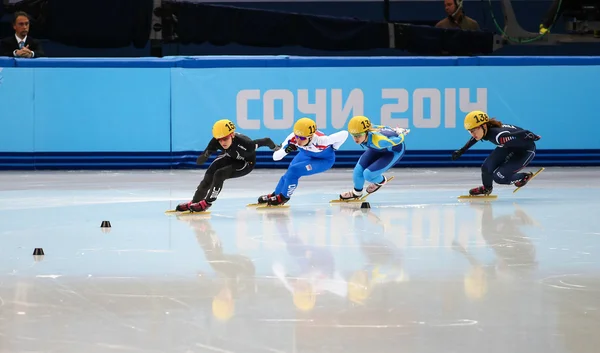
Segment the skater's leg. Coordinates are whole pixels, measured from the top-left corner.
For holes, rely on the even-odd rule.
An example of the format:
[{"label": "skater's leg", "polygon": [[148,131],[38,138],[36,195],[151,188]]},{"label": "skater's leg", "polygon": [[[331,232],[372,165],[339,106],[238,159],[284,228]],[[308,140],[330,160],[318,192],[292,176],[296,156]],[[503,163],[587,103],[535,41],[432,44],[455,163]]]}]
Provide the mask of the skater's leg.
[{"label": "skater's leg", "polygon": [[481,167],[482,179],[483,186],[479,186],[468,191],[470,195],[488,195],[492,192],[493,188],[494,176],[494,172],[498,167],[504,163],[510,152],[508,149],[504,148],[497,147],[485,160]]},{"label": "skater's leg", "polygon": [[190,205],[197,203],[205,199],[208,194],[210,189],[213,182],[214,175],[217,170],[226,166],[231,163],[232,159],[225,155],[220,155],[212,162],[205,172],[204,176],[193,196],[191,201],[180,203],[176,208],[177,211],[186,211],[190,210]]},{"label": "skater's leg", "polygon": [[192,211],[197,212],[205,211],[212,206],[212,203],[215,202],[222,189],[225,180],[244,176],[250,173],[253,169],[253,164],[232,159],[230,159],[230,163],[216,170],[213,177],[213,182],[204,198],[198,202],[190,204],[188,208]]},{"label": "skater's leg", "polygon": [[372,149],[367,149],[361,156],[358,161],[354,169],[353,173],[353,177],[354,189],[357,191],[362,191],[364,186],[365,180],[365,170],[380,157],[380,153]]},{"label": "skater's leg", "polygon": [[308,176],[324,172],[330,169],[333,165],[335,161],[335,155],[333,149],[332,149],[321,152],[320,158],[313,157],[301,151],[293,160],[283,177],[283,183],[275,191],[275,197],[280,196],[287,200],[278,200],[283,203],[287,202],[297,187],[299,179],[304,176]]},{"label": "skater's leg", "polygon": [[510,153],[508,149],[504,148],[496,148],[485,160],[481,167],[482,177],[483,186],[488,189],[493,189],[494,171],[501,165],[505,162]]},{"label": "skater's leg", "polygon": [[380,154],[378,159],[376,160],[365,170],[364,175],[365,179],[369,182],[377,184],[381,184],[385,182],[385,177],[384,179],[383,173],[389,170],[393,166],[402,158],[404,154],[404,150],[398,152],[392,151]]},{"label": "skater's leg", "polygon": [[[288,193],[290,197],[297,185],[298,180],[304,173],[309,171],[305,169],[310,165],[310,156],[300,151],[293,159],[285,173],[280,179],[276,188],[273,195],[279,195],[281,194],[289,198]],[[291,192],[290,192],[289,188],[292,188]]]},{"label": "skater's leg", "polygon": [[383,177],[383,173],[393,166],[404,154],[404,149],[398,152],[392,151],[379,151],[368,149],[360,158],[353,172],[354,190],[340,194],[340,199],[345,200],[356,199],[362,196],[362,192],[365,180],[374,184],[367,186],[367,192],[370,193],[377,191],[385,182],[385,178]]},{"label": "skater's leg", "polygon": [[207,198],[213,183],[215,174],[219,169],[224,168],[232,164],[235,160],[225,155],[220,155],[212,162],[206,171],[203,179],[197,188],[192,200],[192,203],[196,203]]},{"label": "skater's leg", "polygon": [[[531,162],[535,156],[535,147],[525,151],[510,152],[505,163],[499,166],[494,172],[493,176],[495,181],[499,184],[513,184],[528,178],[533,174],[531,173],[525,173],[519,172]],[[526,179],[523,186],[527,181]]]},{"label": "skater's leg", "polygon": [[279,190],[282,188],[285,181],[285,174],[280,177],[280,178],[277,185],[274,190],[275,190],[273,193],[270,193],[265,195],[261,195],[258,199],[258,203],[260,204],[264,204],[268,203],[269,199],[275,195],[277,195],[276,190]]},{"label": "skater's leg", "polygon": [[212,185],[208,193],[208,196],[205,198],[208,203],[213,203],[217,198],[222,189],[225,180],[230,179],[242,177],[250,173],[253,169],[254,165],[250,163],[236,160],[232,160],[232,164],[226,166],[217,170],[214,174],[213,181]]}]

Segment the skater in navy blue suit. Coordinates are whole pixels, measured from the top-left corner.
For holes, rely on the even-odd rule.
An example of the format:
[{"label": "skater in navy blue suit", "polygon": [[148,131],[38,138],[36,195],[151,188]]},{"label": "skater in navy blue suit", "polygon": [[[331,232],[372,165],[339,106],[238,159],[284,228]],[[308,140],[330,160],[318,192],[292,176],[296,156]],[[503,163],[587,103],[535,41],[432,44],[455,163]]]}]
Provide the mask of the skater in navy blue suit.
[{"label": "skater in navy blue suit", "polygon": [[467,150],[479,141],[489,141],[498,147],[487,157],[482,166],[482,179],[483,185],[469,190],[470,195],[489,195],[493,189],[493,182],[500,184],[513,184],[518,187],[525,186],[534,175],[530,172],[519,172],[532,161],[536,152],[536,143],[541,137],[530,131],[492,119],[485,113],[481,111],[473,111],[466,115],[464,122],[465,129],[469,131],[472,137],[463,147],[452,154],[452,159],[456,160]]}]

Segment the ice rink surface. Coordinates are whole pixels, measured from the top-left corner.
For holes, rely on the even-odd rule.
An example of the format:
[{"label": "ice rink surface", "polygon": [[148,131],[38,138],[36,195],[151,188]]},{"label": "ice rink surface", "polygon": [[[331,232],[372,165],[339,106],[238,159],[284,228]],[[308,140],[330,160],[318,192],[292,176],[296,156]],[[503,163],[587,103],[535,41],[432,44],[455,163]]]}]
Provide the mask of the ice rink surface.
[{"label": "ice rink surface", "polygon": [[[271,192],[284,170],[257,170],[242,179],[228,180],[210,215],[190,216],[164,215],[164,211],[190,198],[205,171],[0,172],[0,353],[40,352],[178,352],[259,353],[263,352],[376,353],[521,353],[597,353],[600,348],[600,168],[549,168],[514,195],[512,186],[495,186],[496,201],[459,202],[456,197],[481,184],[479,169],[394,169],[388,175],[396,178],[368,199],[372,208],[361,210],[359,204],[330,205],[328,201],[352,187],[351,171],[339,169],[302,179],[288,209],[259,210],[245,207],[262,194]],[[32,257],[34,248],[44,248],[44,257]],[[111,229],[99,228],[103,220],[111,221]]]}]

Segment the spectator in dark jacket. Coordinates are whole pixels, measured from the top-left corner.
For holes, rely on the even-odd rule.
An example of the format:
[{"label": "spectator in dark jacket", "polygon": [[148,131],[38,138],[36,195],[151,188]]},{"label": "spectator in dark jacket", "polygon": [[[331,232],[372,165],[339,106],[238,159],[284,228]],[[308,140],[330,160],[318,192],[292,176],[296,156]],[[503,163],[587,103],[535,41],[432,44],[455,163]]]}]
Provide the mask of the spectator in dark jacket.
[{"label": "spectator in dark jacket", "polygon": [[480,30],[478,23],[473,19],[465,15],[463,9],[463,0],[444,0],[445,10],[448,16],[444,19],[437,23],[435,27],[440,28],[452,29],[473,30]]},{"label": "spectator in dark jacket", "polygon": [[0,43],[0,56],[6,56],[24,58],[36,58],[45,56],[45,54],[40,41],[28,36],[30,24],[30,20],[28,14],[24,12],[16,12],[14,16],[13,27],[15,31],[15,35],[3,39]]}]

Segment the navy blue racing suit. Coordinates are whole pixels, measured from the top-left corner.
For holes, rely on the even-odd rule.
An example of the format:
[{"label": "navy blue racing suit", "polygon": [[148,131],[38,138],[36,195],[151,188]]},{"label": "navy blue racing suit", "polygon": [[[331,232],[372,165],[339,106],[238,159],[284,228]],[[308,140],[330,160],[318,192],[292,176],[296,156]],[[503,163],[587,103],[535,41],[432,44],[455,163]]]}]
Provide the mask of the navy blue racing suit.
[{"label": "navy blue racing suit", "polygon": [[[494,181],[499,184],[511,184],[524,178],[527,174],[518,172],[531,162],[535,156],[536,150],[536,146],[535,142],[541,138],[532,132],[513,125],[504,124],[500,127],[487,127],[487,132],[482,140],[489,141],[497,146],[495,150],[487,157],[482,166],[482,178],[483,186],[487,188],[492,188]],[[472,137],[460,150],[453,153],[453,160],[456,159],[478,141]]]}]

